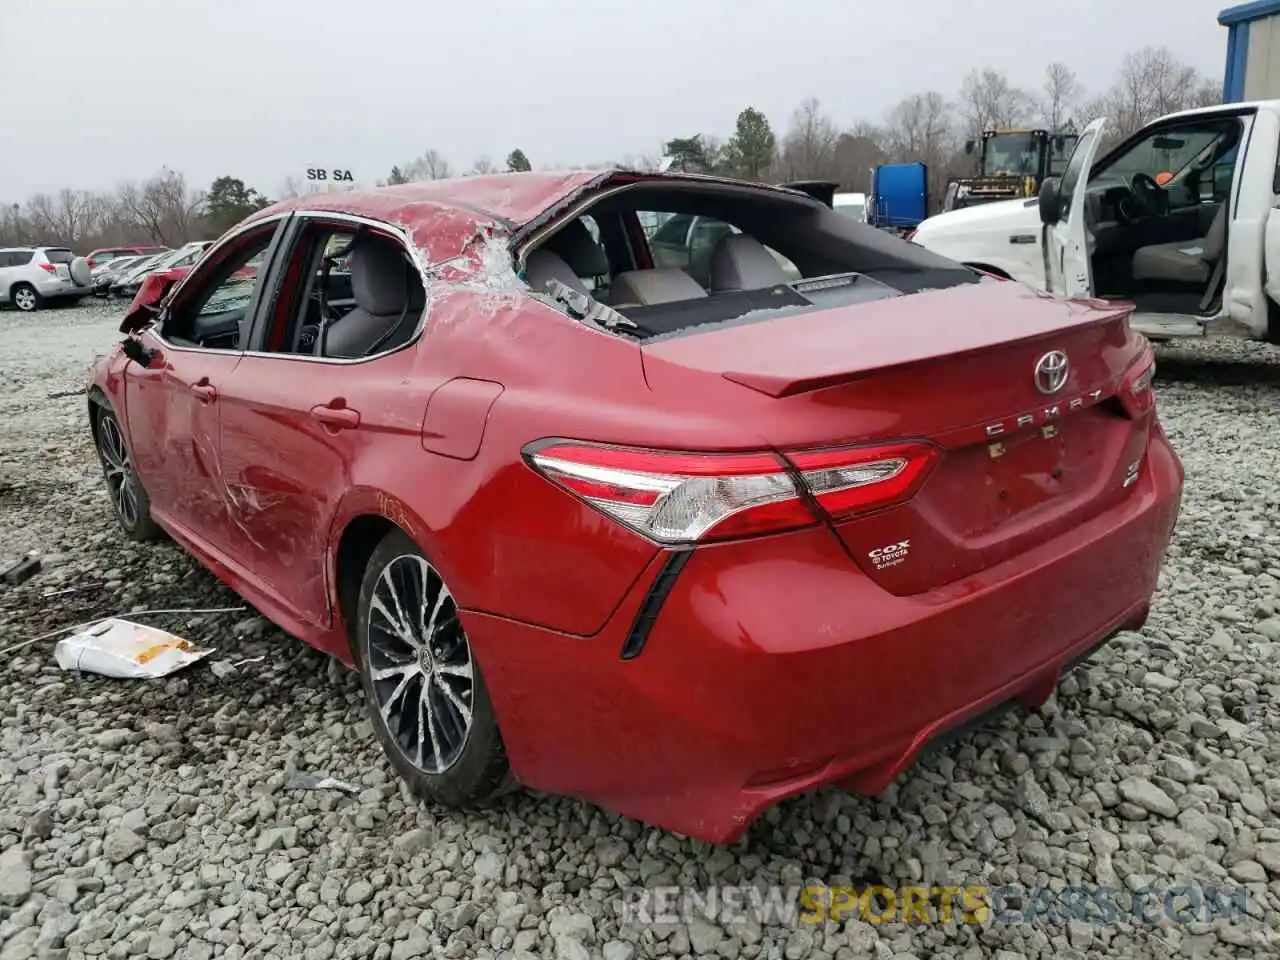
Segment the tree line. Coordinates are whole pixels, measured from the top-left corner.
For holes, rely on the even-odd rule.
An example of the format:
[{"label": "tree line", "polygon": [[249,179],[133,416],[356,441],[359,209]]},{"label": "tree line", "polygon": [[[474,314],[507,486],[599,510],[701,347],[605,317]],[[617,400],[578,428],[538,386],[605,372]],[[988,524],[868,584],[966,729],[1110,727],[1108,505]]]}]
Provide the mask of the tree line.
[{"label": "tree line", "polygon": [[[728,136],[709,131],[687,131],[664,142],[650,155],[621,157],[579,167],[656,169],[665,155],[673,169],[727,175],[768,182],[815,179],[835,181],[845,190],[868,192],[872,169],[880,163],[921,161],[929,165],[931,192],[939,198],[949,178],[971,173],[974,160],[963,151],[964,141],[988,129],[1037,126],[1053,131],[1078,130],[1096,116],[1108,117],[1110,139],[1126,136],[1167,112],[1220,102],[1220,85],[1179,60],[1167,48],[1147,47],[1126,55],[1111,87],[1090,94],[1066,63],[1049,63],[1038,87],[1021,89],[997,69],[972,69],[952,98],[934,90],[909,95],[878,120],[858,119],[845,127],[825,112],[819,99],[810,97],[797,106],[780,136],[764,113],[749,105],[740,111]],[[143,181],[123,184],[111,194],[68,188],[0,206],[0,244],[61,243],[83,251],[93,247],[142,243],[179,244],[187,240],[212,238],[272,200],[234,176],[220,176],[206,189],[193,188],[181,173],[165,168]],[[524,151],[513,149],[501,167],[483,156],[459,172],[439,148],[394,165],[380,185],[534,168]],[[277,191],[281,199],[307,192],[293,177]]]}]

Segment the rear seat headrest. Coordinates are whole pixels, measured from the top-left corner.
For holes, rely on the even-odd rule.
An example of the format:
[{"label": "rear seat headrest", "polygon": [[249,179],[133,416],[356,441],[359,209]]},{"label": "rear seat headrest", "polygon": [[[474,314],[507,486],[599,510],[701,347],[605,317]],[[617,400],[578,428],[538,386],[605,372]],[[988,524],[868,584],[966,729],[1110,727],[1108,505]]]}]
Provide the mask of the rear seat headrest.
[{"label": "rear seat headrest", "polygon": [[610,288],[611,302],[615,305],[637,305],[641,306],[685,300],[708,296],[706,290],[688,274],[677,268],[666,268],[626,271],[615,277]]},{"label": "rear seat headrest", "polygon": [[713,293],[763,289],[787,282],[786,274],[781,265],[758,240],[746,234],[731,233],[724,236],[713,249],[710,261],[710,286]]}]

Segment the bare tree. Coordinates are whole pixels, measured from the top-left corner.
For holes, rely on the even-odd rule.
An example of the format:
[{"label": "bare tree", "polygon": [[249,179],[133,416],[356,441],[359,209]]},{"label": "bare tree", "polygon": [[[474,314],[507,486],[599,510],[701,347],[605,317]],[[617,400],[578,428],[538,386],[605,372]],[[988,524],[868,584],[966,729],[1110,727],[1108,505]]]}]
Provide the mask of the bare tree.
[{"label": "bare tree", "polygon": [[183,175],[166,168],[142,184],[126,184],[120,191],[121,210],[144,230],[153,241],[173,246],[189,238],[203,202],[202,194],[188,190]]},{"label": "bare tree", "polygon": [[821,110],[820,100],[810,97],[805,99],[793,114],[790,127],[781,144],[779,162],[782,175],[791,180],[828,178],[834,173],[835,149],[839,134],[833,122]]},{"label": "bare tree", "polygon": [[1164,47],[1147,47],[1126,56],[1121,66],[1117,83],[1089,106],[1092,116],[1106,116],[1111,122],[1113,136],[1127,136],[1159,117],[1172,112],[1217,101],[1218,97],[1207,80],[1192,67],[1181,63]]},{"label": "bare tree", "polygon": [[483,175],[493,173],[495,169],[494,165],[488,157],[483,156],[475,160],[470,171],[470,175]]},{"label": "bare tree", "polygon": [[1065,63],[1055,62],[1047,66],[1045,79],[1038,102],[1040,118],[1050,132],[1057,132],[1064,129],[1074,122],[1081,103],[1083,89],[1074,72]]},{"label": "bare tree", "polygon": [[937,163],[950,150],[953,140],[950,119],[952,112],[945,98],[939,92],[931,91],[926,93],[913,95],[903,100],[890,112],[885,129],[885,147],[895,161],[921,160],[926,163]]},{"label": "bare tree", "polygon": [[844,189],[861,192],[870,192],[872,169],[884,162],[888,156],[886,131],[866,121],[860,121],[838,136],[833,153],[833,177],[838,180]]},{"label": "bare tree", "polygon": [[402,168],[406,181],[416,181],[446,179],[453,176],[453,171],[451,165],[438,150],[431,148]]},{"label": "bare tree", "polygon": [[660,162],[657,156],[648,154],[639,155],[633,154],[625,154],[616,166],[623,169],[642,171],[656,171]]},{"label": "bare tree", "polygon": [[979,136],[984,130],[1014,127],[1026,122],[1028,115],[1031,111],[1031,99],[1027,93],[1013,86],[1004,74],[994,69],[972,70],[964,79],[959,94],[959,107],[965,122],[965,134],[974,137]]}]

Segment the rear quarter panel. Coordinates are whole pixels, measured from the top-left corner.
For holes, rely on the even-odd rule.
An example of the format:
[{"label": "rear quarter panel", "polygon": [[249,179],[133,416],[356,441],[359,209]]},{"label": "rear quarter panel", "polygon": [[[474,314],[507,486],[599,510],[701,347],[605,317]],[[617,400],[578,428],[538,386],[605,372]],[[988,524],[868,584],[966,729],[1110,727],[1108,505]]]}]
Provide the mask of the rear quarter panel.
[{"label": "rear quarter panel", "polygon": [[[540,477],[523,459],[522,451],[533,441],[557,437],[659,447],[761,445],[758,437],[720,418],[692,413],[686,400],[657,402],[644,380],[639,349],[634,343],[591,329],[524,295],[455,290],[433,300],[411,370],[389,392],[397,426],[381,430],[352,465],[350,482],[333,522],[331,555],[346,524],[361,514],[379,514],[406,528],[443,572],[461,606],[584,636],[597,632],[659,548]],[[434,423],[429,450],[420,435],[433,392],[462,377],[503,387],[484,418],[482,441],[473,459],[445,455],[434,450],[469,451],[467,442],[450,443],[448,424]],[[457,430],[473,430],[474,416],[458,417]],[[379,410],[361,410],[363,419],[383,417]]]}]

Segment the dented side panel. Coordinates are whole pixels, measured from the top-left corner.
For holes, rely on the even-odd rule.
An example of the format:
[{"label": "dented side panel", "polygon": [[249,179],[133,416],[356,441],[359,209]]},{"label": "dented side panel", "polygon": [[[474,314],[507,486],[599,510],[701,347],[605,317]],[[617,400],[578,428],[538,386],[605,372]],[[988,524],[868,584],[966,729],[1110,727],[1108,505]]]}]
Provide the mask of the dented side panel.
[{"label": "dented side panel", "polygon": [[148,368],[130,363],[125,383],[125,400],[133,461],[150,499],[152,511],[167,527],[175,526],[215,548],[228,542],[219,450],[219,407],[214,397],[201,394],[197,387],[225,381],[240,360],[240,354],[220,351],[177,350],[164,343],[150,330],[141,335],[146,346],[154,351],[154,359]]}]

